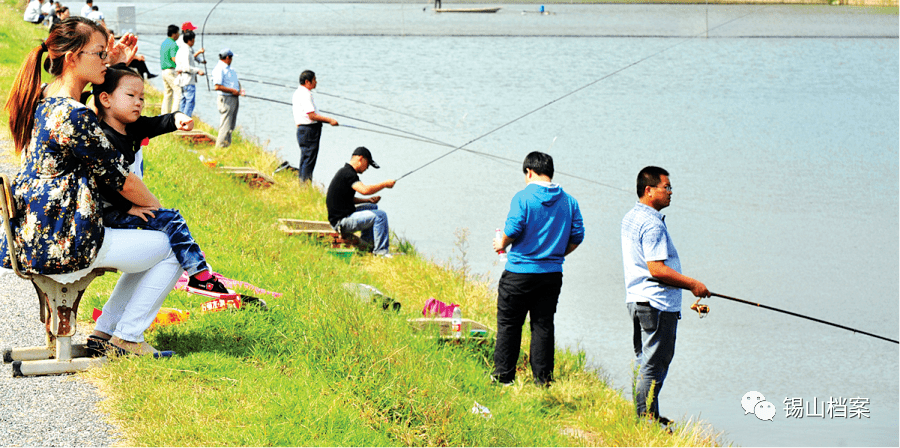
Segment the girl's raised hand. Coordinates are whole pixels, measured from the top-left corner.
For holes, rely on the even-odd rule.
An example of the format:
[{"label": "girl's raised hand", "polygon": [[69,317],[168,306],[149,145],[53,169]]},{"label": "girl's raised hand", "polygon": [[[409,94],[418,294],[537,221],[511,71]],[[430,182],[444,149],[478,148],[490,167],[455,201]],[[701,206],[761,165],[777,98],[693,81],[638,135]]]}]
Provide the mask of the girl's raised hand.
[{"label": "girl's raised hand", "polygon": [[175,119],[176,127],[180,130],[184,131],[188,131],[192,130],[194,126],[193,119],[185,114],[178,111],[175,115]]},{"label": "girl's raised hand", "polygon": [[129,64],[134,58],[137,53],[137,37],[130,33],[128,33],[121,37],[118,42],[115,41],[114,36],[110,34],[107,48],[109,54],[107,60],[110,66],[119,63]]}]

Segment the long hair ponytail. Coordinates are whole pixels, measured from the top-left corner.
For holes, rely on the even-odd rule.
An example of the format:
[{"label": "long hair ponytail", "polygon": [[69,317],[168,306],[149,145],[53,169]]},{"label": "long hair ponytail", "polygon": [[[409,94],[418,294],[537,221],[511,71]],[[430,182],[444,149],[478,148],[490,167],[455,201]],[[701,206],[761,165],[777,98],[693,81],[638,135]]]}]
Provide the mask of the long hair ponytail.
[{"label": "long hair ponytail", "polygon": [[[41,88],[41,66],[56,78],[62,74],[65,55],[69,52],[76,53],[88,43],[95,32],[101,32],[106,38],[109,34],[103,27],[88,19],[81,17],[71,17],[52,27],[47,39],[29,53],[20,69],[12,86],[5,108],[9,116],[9,124],[17,155],[22,152],[30,140],[34,124],[34,115],[42,95]],[[44,52],[48,54],[47,59],[42,62]]]}]

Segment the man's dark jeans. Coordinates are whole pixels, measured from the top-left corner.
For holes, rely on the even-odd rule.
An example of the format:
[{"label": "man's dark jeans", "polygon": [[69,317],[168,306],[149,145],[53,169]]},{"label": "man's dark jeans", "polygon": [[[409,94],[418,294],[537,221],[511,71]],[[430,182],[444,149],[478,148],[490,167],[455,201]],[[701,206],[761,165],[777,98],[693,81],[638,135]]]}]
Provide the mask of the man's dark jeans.
[{"label": "man's dark jeans", "polygon": [[530,312],[531,330],[530,362],[536,385],[545,385],[552,381],[555,343],[554,334],[554,316],[562,283],[562,273],[521,274],[504,271],[500,279],[498,287],[497,320],[497,338],[494,355],[494,367],[493,378],[500,383],[510,383],[515,379],[516,367],[521,343],[522,329],[526,316]]},{"label": "man's dark jeans", "polygon": [[299,165],[300,179],[300,183],[311,181],[313,172],[317,161],[317,157],[319,150],[319,143],[321,135],[322,125],[321,121],[308,125],[303,125],[297,126],[296,136],[301,152],[301,157]]},{"label": "man's dark jeans", "polygon": [[[633,322],[633,342],[636,358],[636,370],[634,397],[637,415],[641,416],[647,414],[656,419],[660,418],[658,397],[674,355],[677,325],[681,313],[660,311],[646,303],[628,303],[627,306]],[[648,398],[653,391],[649,409],[647,403]]]}]

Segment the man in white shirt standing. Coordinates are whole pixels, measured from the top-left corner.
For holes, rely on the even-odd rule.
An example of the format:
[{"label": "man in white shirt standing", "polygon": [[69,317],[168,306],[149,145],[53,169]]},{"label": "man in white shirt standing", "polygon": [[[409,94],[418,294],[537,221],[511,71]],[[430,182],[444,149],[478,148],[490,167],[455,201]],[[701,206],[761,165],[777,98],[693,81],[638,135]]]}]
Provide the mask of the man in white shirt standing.
[{"label": "man in white shirt standing", "polygon": [[321,134],[322,122],[326,122],[333,126],[338,126],[338,122],[332,118],[319,115],[311,93],[317,84],[316,74],[310,70],[304,70],[299,77],[300,85],[293,95],[292,100],[293,117],[297,126],[296,134],[301,153],[299,168],[301,185],[306,185],[311,182],[314,168],[316,164]]},{"label": "man in white shirt standing", "polygon": [[85,17],[90,19],[106,28],[107,26],[105,23],[105,18],[102,12],[100,11],[98,6],[92,6],[91,12]]},{"label": "man in white shirt standing", "polygon": [[84,17],[88,17],[92,10],[93,4],[93,0],[86,0],[86,4],[83,7],[81,11],[81,16]]}]

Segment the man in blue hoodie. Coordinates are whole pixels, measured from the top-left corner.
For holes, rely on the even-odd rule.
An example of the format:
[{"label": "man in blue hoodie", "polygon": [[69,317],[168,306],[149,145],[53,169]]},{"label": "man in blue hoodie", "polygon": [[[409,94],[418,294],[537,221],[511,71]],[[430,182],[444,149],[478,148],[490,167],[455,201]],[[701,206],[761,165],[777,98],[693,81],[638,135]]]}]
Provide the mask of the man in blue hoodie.
[{"label": "man in blue hoodie", "polygon": [[514,381],[521,340],[522,328],[526,315],[530,313],[532,337],[530,351],[530,360],[535,383],[540,386],[549,386],[554,368],[554,316],[562,283],[562,266],[565,256],[574,251],[584,238],[583,222],[577,201],[558,185],[551,182],[554,171],[552,156],[539,152],[532,152],[526,156],[523,165],[527,186],[513,197],[503,233],[494,242],[494,250],[499,252],[509,246],[508,260],[498,285],[497,322],[497,337],[494,355],[493,381],[508,385]]}]

